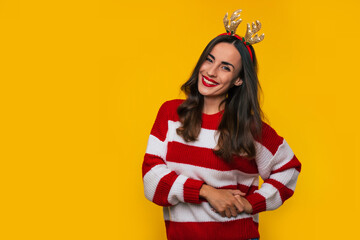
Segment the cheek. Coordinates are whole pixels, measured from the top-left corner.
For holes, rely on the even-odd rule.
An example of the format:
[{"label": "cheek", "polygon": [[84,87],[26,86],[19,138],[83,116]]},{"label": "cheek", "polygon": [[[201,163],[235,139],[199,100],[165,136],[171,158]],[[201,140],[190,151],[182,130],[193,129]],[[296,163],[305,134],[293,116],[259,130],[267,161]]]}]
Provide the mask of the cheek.
[{"label": "cheek", "polygon": [[223,84],[227,86],[228,85],[230,85],[235,81],[234,76],[233,74],[229,73],[224,73],[222,76]]},{"label": "cheek", "polygon": [[202,71],[207,68],[208,64],[206,61],[202,63],[200,67],[199,71]]}]

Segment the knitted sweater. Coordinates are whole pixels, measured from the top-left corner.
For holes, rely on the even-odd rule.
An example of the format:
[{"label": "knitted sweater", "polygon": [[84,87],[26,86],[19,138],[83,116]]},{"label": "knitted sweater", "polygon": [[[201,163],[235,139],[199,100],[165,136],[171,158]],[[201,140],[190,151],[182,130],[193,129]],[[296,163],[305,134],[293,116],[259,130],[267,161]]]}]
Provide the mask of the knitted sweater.
[{"label": "knitted sweater", "polygon": [[[293,195],[299,173],[301,169],[301,164],[283,137],[279,136],[274,129],[264,122],[262,132],[263,137],[261,142],[255,141],[256,153],[255,161],[250,161],[238,155],[233,163],[229,164],[212,152],[216,145],[219,134],[215,134],[221,119],[223,111],[209,115],[202,112],[202,125],[198,140],[194,142],[185,142],[181,136],[177,135],[176,129],[181,126],[177,112],[177,107],[185,100],[176,99],[164,102],[159,110],[149,138],[142,168],[145,197],[159,206],[163,206],[163,213],[168,239],[188,240],[193,239],[222,239],[226,240],[235,239],[239,240],[259,237],[258,224],[258,213],[263,211],[277,209],[286,200]],[[234,217],[228,218],[212,211],[211,207],[207,201],[199,197],[199,191],[203,183],[219,189],[238,189],[247,194],[245,197],[252,206],[253,210],[252,214],[242,213]],[[259,175],[265,181],[259,189]]]}]

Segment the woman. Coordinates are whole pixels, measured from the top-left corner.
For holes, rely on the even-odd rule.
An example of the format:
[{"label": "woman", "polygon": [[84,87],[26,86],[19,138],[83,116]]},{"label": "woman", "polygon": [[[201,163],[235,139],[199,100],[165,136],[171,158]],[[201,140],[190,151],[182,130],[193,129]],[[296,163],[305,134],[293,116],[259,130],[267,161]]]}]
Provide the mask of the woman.
[{"label": "woman", "polygon": [[[163,207],[167,234],[168,239],[259,239],[258,222],[258,212],[276,209],[293,194],[301,165],[284,138],[278,135],[269,125],[262,121],[263,115],[258,102],[258,91],[260,87],[257,77],[257,64],[254,50],[251,45],[262,40],[263,36],[250,37],[260,29],[260,23],[253,24],[252,30],[248,27],[248,33],[244,39],[235,34],[236,29],[241,20],[233,21],[241,10],[233,13],[231,27],[227,26],[227,13],[224,20],[227,33],[215,37],[205,48],[190,78],[181,88],[186,94],[186,100],[176,99],[164,102],[159,110],[149,138],[142,169],[145,195],[149,200]],[[259,190],[259,174],[264,182]]]}]

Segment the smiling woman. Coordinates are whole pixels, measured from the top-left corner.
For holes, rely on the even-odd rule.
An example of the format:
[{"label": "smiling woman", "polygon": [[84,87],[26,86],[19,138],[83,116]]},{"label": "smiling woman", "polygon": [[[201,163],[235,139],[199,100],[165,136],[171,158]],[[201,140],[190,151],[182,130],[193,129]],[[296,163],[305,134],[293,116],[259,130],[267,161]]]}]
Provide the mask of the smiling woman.
[{"label": "smiling woman", "polygon": [[227,161],[230,161],[234,154],[248,154],[249,159],[255,157],[254,138],[261,136],[262,120],[264,116],[259,105],[258,96],[258,92],[261,88],[257,76],[257,62],[255,53],[252,46],[246,46],[237,36],[225,35],[221,34],[212,40],[210,42],[204,50],[189,80],[183,84],[181,88],[188,97],[178,108],[179,117],[183,119],[184,127],[180,127],[177,131],[178,134],[183,136],[187,141],[195,141],[200,127],[200,123],[195,123],[193,119],[199,119],[199,112],[207,114],[211,114],[225,110],[222,120],[217,129],[220,134],[216,153]]},{"label": "smiling woman", "polygon": [[[240,11],[236,11],[231,18],[231,24],[228,28],[226,14],[224,21],[227,32],[216,37],[207,45],[200,57],[190,78],[181,87],[187,96],[185,100],[177,99],[166,101],[160,108],[150,134],[142,168],[145,195],[147,199],[163,207],[167,234],[168,239],[239,239],[243,240],[259,238],[258,223],[258,214],[263,211],[276,209],[284,203],[294,192],[301,165],[284,138],[278,135],[275,130],[263,121],[264,117],[259,105],[258,94],[260,87],[257,75],[257,60],[252,44],[261,41],[263,36],[250,37],[260,29],[260,22],[253,23],[252,31],[249,26],[245,39],[233,33],[241,20],[234,21]],[[265,181],[259,189],[259,175]]]},{"label": "smiling woman", "polygon": [[239,78],[239,73],[241,69],[241,56],[233,45],[229,43],[224,42],[220,42],[214,47],[209,55],[200,67],[198,79],[202,79],[198,83],[198,90],[200,94],[204,96],[204,102],[213,101],[217,101],[214,99],[224,100],[229,88],[233,86],[240,86],[243,81]]}]

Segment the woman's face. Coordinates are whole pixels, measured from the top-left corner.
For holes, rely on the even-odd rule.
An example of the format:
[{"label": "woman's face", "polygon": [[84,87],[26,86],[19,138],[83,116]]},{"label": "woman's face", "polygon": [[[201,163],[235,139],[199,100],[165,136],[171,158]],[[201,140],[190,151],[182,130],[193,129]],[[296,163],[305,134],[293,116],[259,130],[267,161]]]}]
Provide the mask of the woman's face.
[{"label": "woman's face", "polygon": [[221,42],[215,45],[201,66],[199,71],[198,80],[198,89],[200,93],[206,98],[218,98],[222,99],[225,98],[228,91],[231,87],[235,85],[237,86],[241,85],[243,81],[238,77],[242,66],[240,54],[234,45],[225,42]]}]

